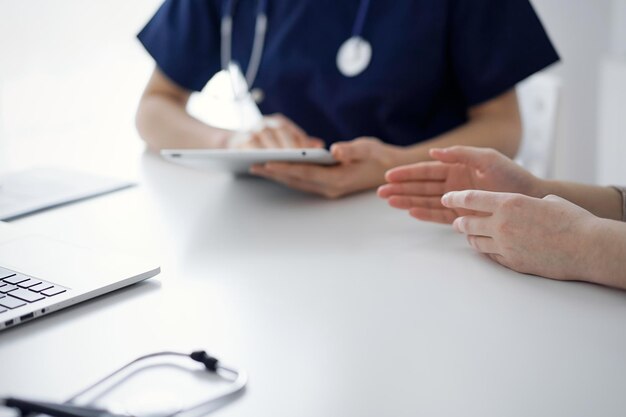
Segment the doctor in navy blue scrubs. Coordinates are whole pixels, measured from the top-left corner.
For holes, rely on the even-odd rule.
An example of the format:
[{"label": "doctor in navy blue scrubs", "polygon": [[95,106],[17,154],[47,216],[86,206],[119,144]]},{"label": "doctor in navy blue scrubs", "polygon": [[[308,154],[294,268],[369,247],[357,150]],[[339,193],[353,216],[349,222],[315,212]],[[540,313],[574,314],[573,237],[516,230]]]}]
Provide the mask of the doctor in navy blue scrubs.
[{"label": "doctor in navy blue scrubs", "polygon": [[[262,130],[249,133],[247,147],[301,147],[320,146],[320,137],[341,164],[329,167],[274,162],[252,168],[254,173],[294,188],[333,198],[384,184],[384,172],[393,167],[429,159],[428,149],[459,144],[494,148],[511,157],[517,152],[522,130],[514,85],[559,59],[529,0],[167,0],[137,37],[157,63],[138,108],[137,125],[141,136],[153,150],[170,147],[221,148],[232,146],[233,132],[209,126],[188,115],[185,108],[191,93],[199,90],[224,66],[221,52],[228,52],[245,72],[255,64],[251,88],[264,92],[258,106],[268,121]],[[261,59],[254,63],[254,39],[259,37],[259,16],[267,16],[267,30],[263,35]],[[229,50],[221,51],[225,35],[233,44]],[[224,20],[232,19],[231,31],[225,30]]]}]

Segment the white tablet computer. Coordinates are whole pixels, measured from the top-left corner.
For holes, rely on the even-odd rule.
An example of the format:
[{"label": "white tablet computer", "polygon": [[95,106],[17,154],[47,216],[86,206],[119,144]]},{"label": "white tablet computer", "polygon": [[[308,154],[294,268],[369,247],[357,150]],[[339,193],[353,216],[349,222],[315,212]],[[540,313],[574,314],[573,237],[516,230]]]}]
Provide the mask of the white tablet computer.
[{"label": "white tablet computer", "polygon": [[221,169],[236,173],[247,173],[252,165],[270,162],[291,162],[327,165],[334,165],[336,161],[328,150],[316,148],[302,148],[298,149],[176,149],[163,149],[160,154],[167,160],[177,163],[198,168]]}]

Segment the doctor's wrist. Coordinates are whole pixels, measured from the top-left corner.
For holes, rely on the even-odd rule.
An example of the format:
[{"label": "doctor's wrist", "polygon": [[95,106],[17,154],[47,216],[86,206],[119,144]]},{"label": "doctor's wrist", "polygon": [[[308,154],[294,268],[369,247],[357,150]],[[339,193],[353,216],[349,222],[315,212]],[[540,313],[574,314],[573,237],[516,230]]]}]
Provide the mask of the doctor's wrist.
[{"label": "doctor's wrist", "polygon": [[386,150],[383,162],[384,167],[388,170],[399,166],[406,165],[417,162],[416,157],[410,148],[400,146],[385,144]]}]

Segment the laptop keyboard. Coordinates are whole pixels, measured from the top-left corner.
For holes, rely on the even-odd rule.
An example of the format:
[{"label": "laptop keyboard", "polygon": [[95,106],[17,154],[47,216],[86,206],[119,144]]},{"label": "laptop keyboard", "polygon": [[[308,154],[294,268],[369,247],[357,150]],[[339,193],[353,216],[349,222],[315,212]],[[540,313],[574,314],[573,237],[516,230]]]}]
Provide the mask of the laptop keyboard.
[{"label": "laptop keyboard", "polygon": [[65,292],[69,289],[48,282],[30,277],[4,268],[0,268],[0,315],[10,310],[43,300]]}]

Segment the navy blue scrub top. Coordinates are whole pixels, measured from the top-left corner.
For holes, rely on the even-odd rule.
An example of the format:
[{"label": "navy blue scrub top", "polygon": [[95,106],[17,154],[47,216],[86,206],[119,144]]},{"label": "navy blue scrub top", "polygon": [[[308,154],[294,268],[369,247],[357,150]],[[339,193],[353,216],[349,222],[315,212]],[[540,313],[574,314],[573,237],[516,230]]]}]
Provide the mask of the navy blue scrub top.
[{"label": "navy blue scrub top", "polygon": [[[468,109],[508,91],[525,78],[557,61],[559,57],[528,0],[371,0],[362,35],[372,46],[372,61],[364,72],[352,78],[342,76],[336,65],[336,55],[341,44],[350,36],[361,0],[267,0],[268,27],[264,52],[254,87],[264,90],[265,98],[259,106],[263,114],[283,113],[310,134],[331,143],[363,136],[374,136],[390,144],[409,145],[431,138],[464,124],[468,119]],[[167,0],[139,34],[139,39],[167,77],[185,89],[199,91],[220,68],[220,20],[226,2],[220,0]],[[238,0],[236,4],[233,22],[233,58],[246,72],[254,35],[257,0]]]}]

